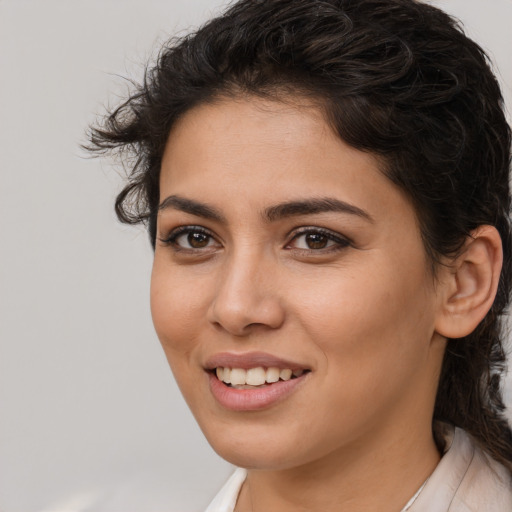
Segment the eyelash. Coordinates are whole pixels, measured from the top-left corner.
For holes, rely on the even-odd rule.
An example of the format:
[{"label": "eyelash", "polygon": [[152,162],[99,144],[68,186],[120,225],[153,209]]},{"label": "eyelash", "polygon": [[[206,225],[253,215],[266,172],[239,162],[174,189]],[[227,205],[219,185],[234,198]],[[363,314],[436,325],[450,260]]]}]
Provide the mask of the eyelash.
[{"label": "eyelash", "polygon": [[[324,228],[314,227],[305,227],[295,231],[290,241],[286,244],[285,249],[298,251],[304,254],[310,254],[315,253],[322,254],[340,251],[352,245],[352,241],[345,237]],[[181,226],[176,228],[165,238],[159,238],[160,242],[167,246],[171,246],[177,252],[181,251],[200,252],[209,247],[211,240],[216,240],[215,236],[208,230],[200,226]],[[291,243],[306,235],[321,235],[327,239],[327,243],[334,242],[333,245],[317,249],[305,248],[295,248],[290,246]],[[176,242],[181,236],[193,234],[194,233],[201,234],[209,238],[208,245],[203,248],[183,247]]]},{"label": "eyelash", "polygon": [[208,230],[200,226],[188,225],[190,226],[181,226],[174,229],[171,232],[166,238],[159,238],[160,242],[167,246],[172,246],[175,251],[196,251],[201,249],[182,247],[177,243],[178,238],[181,236],[194,233],[198,233],[215,240],[215,238],[212,233]]},{"label": "eyelash", "polygon": [[[334,245],[318,249],[311,249],[295,248],[295,250],[305,253],[313,253],[317,252],[321,254],[340,251],[347,248],[349,246],[353,243],[347,238],[324,228],[314,227],[304,227],[295,232],[290,242],[286,246],[287,249],[292,242],[303,236],[312,235],[320,235],[326,238],[328,242],[334,242]],[[293,247],[288,250],[293,250]]]}]

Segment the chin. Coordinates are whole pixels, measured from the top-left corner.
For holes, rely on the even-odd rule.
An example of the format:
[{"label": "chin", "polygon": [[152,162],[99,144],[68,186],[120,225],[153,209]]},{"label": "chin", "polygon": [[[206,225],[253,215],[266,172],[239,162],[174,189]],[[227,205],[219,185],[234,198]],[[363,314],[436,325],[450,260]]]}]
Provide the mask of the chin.
[{"label": "chin", "polygon": [[303,445],[304,436],[299,436],[288,430],[266,426],[262,428],[242,424],[238,426],[230,425],[220,431],[216,429],[203,429],[204,434],[212,447],[218,455],[233,465],[248,469],[271,470],[283,470],[299,466],[315,459],[315,452],[320,451]]},{"label": "chin", "polygon": [[270,447],[263,449],[260,442],[258,446],[248,446],[244,444],[237,449],[233,444],[226,444],[218,447],[212,445],[218,455],[233,465],[247,469],[262,470],[282,470],[289,469],[298,465],[295,460],[291,459],[289,451],[275,450]]}]

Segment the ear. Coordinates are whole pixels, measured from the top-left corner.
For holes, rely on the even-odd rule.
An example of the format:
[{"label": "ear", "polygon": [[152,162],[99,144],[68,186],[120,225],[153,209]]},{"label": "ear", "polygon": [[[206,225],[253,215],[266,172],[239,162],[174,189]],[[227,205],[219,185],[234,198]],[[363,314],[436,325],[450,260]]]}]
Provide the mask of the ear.
[{"label": "ear", "polygon": [[459,338],[470,334],[477,326],[485,316],[491,307],[496,295],[503,258],[501,238],[495,226],[483,225],[474,230],[467,239],[462,252],[449,263],[441,277],[439,298],[441,302],[436,320],[436,331],[443,336],[449,338]]}]

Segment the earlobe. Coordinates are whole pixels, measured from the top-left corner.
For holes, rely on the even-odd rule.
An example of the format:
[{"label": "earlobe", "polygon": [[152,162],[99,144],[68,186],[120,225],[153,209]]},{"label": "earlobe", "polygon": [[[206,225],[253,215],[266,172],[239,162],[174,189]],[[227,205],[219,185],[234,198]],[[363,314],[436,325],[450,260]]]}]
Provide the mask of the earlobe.
[{"label": "earlobe", "polygon": [[485,316],[491,307],[496,295],[503,258],[501,238],[495,227],[484,225],[474,230],[468,238],[462,252],[451,263],[441,284],[444,293],[440,294],[441,302],[436,323],[436,332],[448,338],[459,338],[470,334],[477,326]]}]

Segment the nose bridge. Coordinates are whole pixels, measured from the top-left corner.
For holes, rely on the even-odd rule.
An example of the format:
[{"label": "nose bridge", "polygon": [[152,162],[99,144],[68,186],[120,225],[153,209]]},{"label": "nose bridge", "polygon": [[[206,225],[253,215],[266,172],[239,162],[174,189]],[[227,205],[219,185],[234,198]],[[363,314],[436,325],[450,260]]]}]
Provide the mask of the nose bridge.
[{"label": "nose bridge", "polygon": [[248,334],[251,326],[259,325],[271,328],[276,328],[280,326],[284,317],[275,276],[277,263],[271,254],[265,252],[264,247],[255,243],[247,242],[233,250],[230,255],[226,257],[217,283],[216,292],[211,305],[209,314],[211,322],[220,326],[234,335],[242,336]]}]

